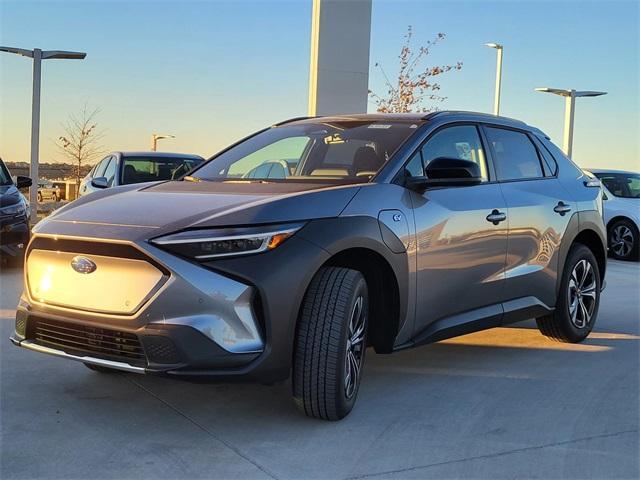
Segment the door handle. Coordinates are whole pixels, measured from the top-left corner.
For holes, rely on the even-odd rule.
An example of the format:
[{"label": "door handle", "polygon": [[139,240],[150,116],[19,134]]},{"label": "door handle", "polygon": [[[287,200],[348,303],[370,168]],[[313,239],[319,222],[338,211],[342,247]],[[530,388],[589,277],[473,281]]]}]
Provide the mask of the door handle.
[{"label": "door handle", "polygon": [[561,201],[559,201],[557,205],[554,207],[554,211],[562,216],[563,216],[568,212],[571,210],[571,206]]},{"label": "door handle", "polygon": [[495,225],[497,225],[501,222],[505,220],[506,220],[507,216],[506,213],[500,212],[499,210],[495,209],[486,217],[487,221],[491,222]]}]

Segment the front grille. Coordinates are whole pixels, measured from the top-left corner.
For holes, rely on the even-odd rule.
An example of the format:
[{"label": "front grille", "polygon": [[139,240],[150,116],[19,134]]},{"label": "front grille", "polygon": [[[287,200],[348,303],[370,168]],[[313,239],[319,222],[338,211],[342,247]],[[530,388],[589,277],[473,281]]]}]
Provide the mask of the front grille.
[{"label": "front grille", "polygon": [[89,356],[108,360],[124,362],[136,366],[146,366],[146,359],[142,345],[135,334],[127,332],[34,317],[29,317],[27,338],[38,344],[63,351],[71,355],[82,356]]}]

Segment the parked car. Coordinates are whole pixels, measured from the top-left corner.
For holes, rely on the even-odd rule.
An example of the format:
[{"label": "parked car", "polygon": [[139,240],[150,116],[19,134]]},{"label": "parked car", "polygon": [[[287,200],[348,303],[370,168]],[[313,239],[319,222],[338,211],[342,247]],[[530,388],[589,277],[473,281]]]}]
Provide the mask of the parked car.
[{"label": "parked car", "polygon": [[331,420],[343,418],[355,405],[368,344],[378,353],[388,353],[534,317],[542,334],[563,342],[581,342],[594,328],[606,269],[606,231],[602,218],[602,190],[537,129],[519,121],[489,115],[446,111],[428,114],[337,116],[290,120],[263,130],[227,148],[178,181],[126,186],[96,193],[65,206],[37,225],[28,253],[25,291],[17,308],[14,343],[25,348],[83,362],[91,369],[105,372],[113,369],[178,376],[249,376],[268,383],[292,376],[294,402],[306,415]]},{"label": "parked car", "polygon": [[9,263],[20,263],[29,240],[30,231],[29,226],[29,213],[28,202],[19,189],[31,186],[31,178],[22,176],[17,176],[15,184],[13,181],[7,168],[0,157],[0,260]]},{"label": "parked car", "polygon": [[158,152],[112,152],[94,166],[87,176],[81,182],[78,195],[84,195],[99,190],[115,186],[165,180],[176,180],[204,161],[202,157],[196,155]]},{"label": "parked car", "polygon": [[45,180],[38,182],[37,202],[40,203],[44,200],[50,200],[56,202],[61,199],[61,192],[60,187],[55,185],[52,182]]},{"label": "parked car", "polygon": [[622,260],[639,260],[640,254],[640,173],[626,171],[595,169],[586,170],[601,180],[604,190],[604,220],[607,228],[609,253],[614,258]]}]

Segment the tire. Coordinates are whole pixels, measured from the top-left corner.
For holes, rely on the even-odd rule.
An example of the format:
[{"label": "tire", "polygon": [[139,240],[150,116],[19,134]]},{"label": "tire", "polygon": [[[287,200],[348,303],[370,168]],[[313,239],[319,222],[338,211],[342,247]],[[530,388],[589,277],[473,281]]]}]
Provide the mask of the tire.
[{"label": "tire", "polygon": [[37,194],[37,201],[38,203],[42,203],[43,199],[42,195],[39,191]]},{"label": "tire", "polygon": [[110,374],[119,372],[118,370],[105,367],[98,365],[87,363],[83,363],[87,368],[93,371],[101,373],[106,373]]},{"label": "tire", "polygon": [[352,409],[356,400],[361,378],[366,348],[368,317],[368,293],[366,281],[360,271],[337,267],[322,267],[314,277],[304,297],[298,322],[293,369],[293,399],[298,408],[308,416],[333,421],[344,418]]},{"label": "tire", "polygon": [[7,256],[6,263],[7,267],[12,268],[22,268],[24,264],[24,251],[19,251],[19,253],[14,256]]},{"label": "tire", "polygon": [[620,260],[637,260],[640,256],[640,242],[638,229],[634,223],[626,219],[621,219],[614,222],[608,229],[608,246],[611,257]]},{"label": "tire", "polygon": [[542,334],[556,341],[571,343],[580,342],[586,338],[593,328],[597,318],[601,289],[601,280],[597,261],[591,250],[584,245],[577,243],[571,247],[565,263],[555,309],[553,313],[536,319],[537,326]]},{"label": "tire", "polygon": [[58,197],[56,193],[55,192],[52,196],[52,200],[55,204],[56,203],[59,201]]}]

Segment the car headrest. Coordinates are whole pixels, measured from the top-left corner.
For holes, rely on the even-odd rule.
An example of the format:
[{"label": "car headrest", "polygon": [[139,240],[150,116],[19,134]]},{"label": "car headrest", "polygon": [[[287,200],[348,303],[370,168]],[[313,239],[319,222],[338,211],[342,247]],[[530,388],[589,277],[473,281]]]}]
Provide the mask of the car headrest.
[{"label": "car headrest", "polygon": [[133,165],[125,165],[123,175],[123,179],[124,183],[130,182],[131,181],[135,181],[137,177],[137,171]]},{"label": "car headrest", "polygon": [[381,168],[383,161],[378,155],[372,147],[364,146],[357,149],[354,156],[352,174],[356,175],[360,172],[375,172]]}]

